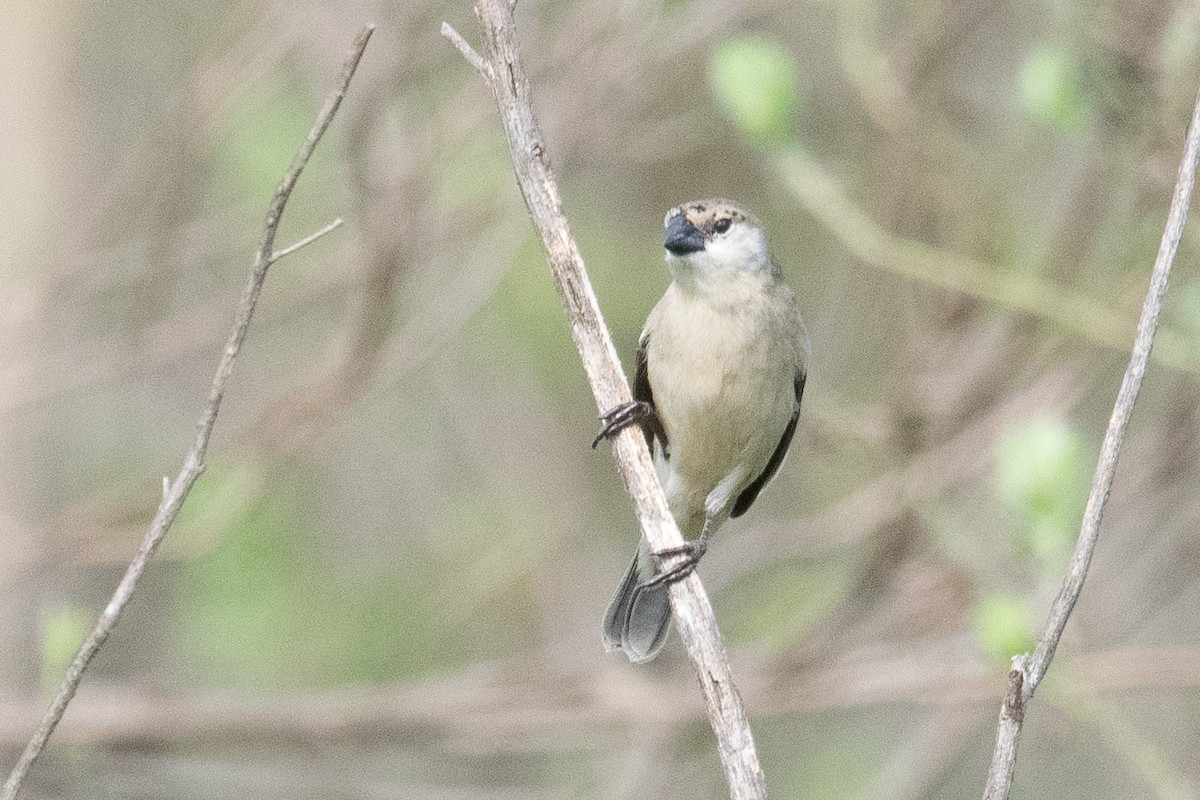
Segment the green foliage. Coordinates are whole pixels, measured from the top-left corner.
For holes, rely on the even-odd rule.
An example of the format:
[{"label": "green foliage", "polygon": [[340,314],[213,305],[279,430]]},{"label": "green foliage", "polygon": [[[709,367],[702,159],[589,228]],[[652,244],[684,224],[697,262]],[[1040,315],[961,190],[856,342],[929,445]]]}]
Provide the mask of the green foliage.
[{"label": "green foliage", "polygon": [[603,188],[589,184],[581,191],[574,191],[566,197],[570,209],[572,230],[585,257],[594,287],[604,308],[605,318],[612,332],[619,352],[624,359],[631,359],[636,347],[637,338],[649,312],[671,279],[669,270],[662,257],[662,228],[660,219],[652,218],[639,221],[627,229],[626,235],[613,236],[614,220],[607,215],[598,198],[603,197]]},{"label": "green foliage", "polygon": [[75,654],[87,635],[93,623],[92,614],[80,606],[68,604],[56,607],[44,613],[41,622],[41,649],[42,685],[44,690],[48,692],[53,691],[58,685]]},{"label": "green foliage", "polygon": [[315,590],[320,585],[304,557],[308,545],[307,526],[301,524],[296,508],[298,497],[274,494],[256,499],[245,508],[214,549],[201,558],[186,565],[181,581],[185,600],[179,622],[179,635],[190,657],[206,668],[207,678],[218,683],[279,686],[305,682],[313,661],[298,645],[304,624],[311,624],[320,613]]},{"label": "green foliage", "polygon": [[1085,128],[1090,109],[1080,84],[1077,67],[1069,54],[1058,48],[1043,46],[1033,50],[1027,55],[1018,77],[1018,95],[1021,108],[1027,117],[1037,123],[1071,134],[1081,133]]},{"label": "green foliage", "polygon": [[[388,681],[454,667],[486,652],[501,651],[533,627],[525,614],[489,616],[485,605],[492,601],[499,608],[525,608],[527,604],[510,602],[519,565],[499,570],[472,550],[474,532],[493,533],[501,526],[489,504],[467,504],[446,515],[448,529],[432,537],[433,547],[422,546],[426,539],[412,538],[404,562],[383,563],[352,549],[347,553],[323,548],[322,523],[313,512],[320,500],[301,487],[312,485],[306,476],[272,475],[269,491],[252,465],[216,471],[208,485],[191,512],[197,521],[212,513],[220,521],[220,505],[229,503],[215,536],[198,539],[208,549],[201,557],[183,560],[180,595],[173,630],[183,657],[199,682],[232,687],[322,687],[354,682]],[[461,568],[479,561],[479,569]]]},{"label": "green foliage", "polygon": [[843,739],[830,740],[814,752],[808,752],[803,759],[803,771],[798,775],[794,773],[790,776],[795,782],[795,792],[785,794],[792,797],[852,798],[866,786],[869,777],[877,769],[880,756],[878,747],[865,736],[850,736]]},{"label": "green foliage", "polygon": [[997,491],[1003,503],[1018,516],[1021,549],[1032,554],[1042,568],[1050,572],[1059,570],[1074,542],[1088,488],[1088,452],[1082,437],[1074,428],[1060,419],[1045,416],[1032,418],[1004,432],[997,445],[996,466]]},{"label": "green foliage", "polygon": [[[236,197],[268,198],[277,185],[311,126],[315,111],[314,100],[307,93],[276,87],[265,86],[260,89],[241,96],[229,116],[228,126],[217,139],[214,160],[218,175],[228,191]],[[305,171],[306,184],[320,183],[313,175],[322,159],[315,158]],[[324,149],[333,149],[327,133]]]},{"label": "green foliage", "polygon": [[237,463],[218,462],[208,465],[204,474],[191,491],[181,510],[170,538],[172,545],[203,546],[205,542],[221,536],[242,520],[258,497],[263,477],[259,465],[250,458]]},{"label": "green foliage", "polygon": [[[514,349],[526,356],[526,361],[537,373],[543,385],[550,387],[569,385],[578,386],[582,375],[578,357],[571,342],[569,328],[564,319],[561,299],[557,296],[540,243],[531,236],[522,246],[511,268],[505,273],[489,306],[499,315],[499,323],[503,332],[501,336],[488,332],[496,349]],[[477,322],[492,325],[491,318],[481,317]]]},{"label": "green foliage", "polygon": [[710,56],[708,66],[709,84],[717,102],[746,138],[757,144],[782,144],[792,137],[792,121],[799,102],[795,59],[778,43],[758,37],[742,37],[723,42]]},{"label": "green foliage", "polygon": [[993,594],[979,600],[972,612],[972,625],[977,641],[989,660],[1007,664],[1012,656],[1031,651],[1036,643],[1036,639],[1031,622],[1031,615],[1028,601],[1016,595]]},{"label": "green foliage", "polygon": [[[214,547],[201,558],[186,561],[180,580],[182,594],[174,629],[186,659],[201,675],[202,682],[233,686],[320,686],[358,680],[385,680],[420,667],[391,649],[379,654],[376,639],[404,636],[393,629],[421,616],[407,606],[403,581],[395,590],[356,578],[353,595],[339,591],[335,565],[322,558],[314,525],[306,518],[309,498],[285,484],[239,505],[237,514]],[[228,477],[209,489],[208,503],[230,492]]]}]

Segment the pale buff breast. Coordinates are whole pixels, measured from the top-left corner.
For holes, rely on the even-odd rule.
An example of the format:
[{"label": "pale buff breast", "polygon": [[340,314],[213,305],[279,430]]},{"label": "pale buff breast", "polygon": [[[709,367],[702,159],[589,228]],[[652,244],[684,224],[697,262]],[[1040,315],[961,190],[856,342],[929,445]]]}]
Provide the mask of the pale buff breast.
[{"label": "pale buff breast", "polygon": [[[656,406],[670,443],[670,461],[659,468],[672,509],[681,527],[689,529],[703,522],[703,499],[731,472],[740,468],[739,486],[745,487],[761,473],[773,453],[795,408],[794,382],[801,355],[796,331],[768,331],[767,325],[788,324],[794,317],[790,292],[768,293],[749,283],[722,287],[722,305],[715,305],[672,284],[646,323],[649,376]],[[786,303],[787,314],[767,314],[769,304]]]}]

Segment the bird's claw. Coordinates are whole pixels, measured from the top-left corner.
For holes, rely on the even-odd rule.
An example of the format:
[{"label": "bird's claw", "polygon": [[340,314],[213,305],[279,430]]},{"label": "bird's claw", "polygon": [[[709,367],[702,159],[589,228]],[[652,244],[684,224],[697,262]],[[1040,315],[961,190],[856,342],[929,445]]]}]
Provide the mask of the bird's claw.
[{"label": "bird's claw", "polygon": [[594,450],[603,439],[610,439],[617,435],[623,429],[634,424],[643,425],[654,417],[654,410],[652,405],[644,401],[632,401],[617,406],[601,414],[602,425],[591,446]]},{"label": "bird's claw", "polygon": [[638,588],[643,590],[661,585],[674,583],[684,579],[694,572],[701,558],[707,550],[707,541],[703,538],[690,541],[685,541],[683,545],[653,552],[658,559],[670,558],[676,556],[687,556],[684,560],[677,564],[661,571],[651,578],[639,584]]}]

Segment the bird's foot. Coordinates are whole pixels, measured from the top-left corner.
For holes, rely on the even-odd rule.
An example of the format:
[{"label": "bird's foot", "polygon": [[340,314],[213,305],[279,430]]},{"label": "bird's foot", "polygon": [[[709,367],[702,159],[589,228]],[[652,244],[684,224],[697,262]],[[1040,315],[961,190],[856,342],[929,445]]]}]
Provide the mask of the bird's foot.
[{"label": "bird's foot", "polygon": [[594,450],[601,440],[614,438],[622,429],[634,424],[645,425],[654,418],[654,408],[650,403],[643,401],[632,401],[612,408],[600,415],[602,425],[591,446]]},{"label": "bird's foot", "polygon": [[653,577],[639,584],[638,588],[643,590],[661,585],[674,583],[687,577],[694,572],[701,558],[707,550],[707,540],[704,536],[695,540],[685,541],[683,545],[664,549],[653,553],[659,559],[669,558],[677,556],[687,556],[684,560],[668,568],[661,571]]}]

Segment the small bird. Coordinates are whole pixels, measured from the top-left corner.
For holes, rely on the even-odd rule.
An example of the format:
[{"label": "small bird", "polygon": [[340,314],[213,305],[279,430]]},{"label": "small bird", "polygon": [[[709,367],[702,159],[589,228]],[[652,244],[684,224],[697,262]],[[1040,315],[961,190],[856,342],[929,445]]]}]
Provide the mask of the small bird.
[{"label": "small bird", "polygon": [[[709,537],[729,518],[743,515],[782,466],[797,424],[810,349],[808,336],[793,294],[770,255],[764,230],[751,214],[726,199],[710,199],[681,204],[666,213],[664,245],[672,282],[649,316],[639,338],[633,402],[605,412],[597,442],[634,423],[642,426],[673,516],[688,544],[677,551],[652,553],[644,539],[605,616],[602,635],[606,650],[622,650],[633,663],[652,660],[666,641],[670,623],[668,584],[689,575],[706,549]],[[660,573],[655,559],[683,554],[689,557],[681,566]]]}]

